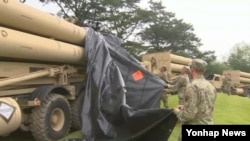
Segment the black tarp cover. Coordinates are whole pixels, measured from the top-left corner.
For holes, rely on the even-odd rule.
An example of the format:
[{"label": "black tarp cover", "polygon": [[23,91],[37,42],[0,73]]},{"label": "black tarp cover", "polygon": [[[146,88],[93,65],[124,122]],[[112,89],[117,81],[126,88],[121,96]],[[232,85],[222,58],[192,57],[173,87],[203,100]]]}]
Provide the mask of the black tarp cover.
[{"label": "black tarp cover", "polygon": [[120,39],[110,34],[102,33],[95,31],[91,28],[85,27],[87,33],[85,43],[85,54],[87,69],[86,73],[87,77],[86,84],[85,95],[82,112],[82,132],[85,141],[162,141],[166,141],[171,133],[177,121],[177,120],[171,109],[160,109],[160,98],[166,83],[159,78],[153,75],[143,68],[137,60],[121,47],[121,43]]}]

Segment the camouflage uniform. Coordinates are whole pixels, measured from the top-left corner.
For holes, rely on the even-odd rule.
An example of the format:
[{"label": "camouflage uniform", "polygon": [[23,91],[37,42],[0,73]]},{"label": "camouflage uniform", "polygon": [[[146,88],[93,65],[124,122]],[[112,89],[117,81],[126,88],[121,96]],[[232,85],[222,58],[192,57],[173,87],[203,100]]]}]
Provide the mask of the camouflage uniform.
[{"label": "camouflage uniform", "polygon": [[173,91],[177,91],[178,92],[179,104],[179,105],[183,105],[184,103],[184,92],[187,85],[189,84],[190,80],[188,74],[185,74],[181,76],[175,84],[176,85],[174,85],[169,88]]},{"label": "camouflage uniform", "polygon": [[226,76],[223,81],[223,92],[229,95],[231,95],[231,78],[227,76]]},{"label": "camouflage uniform", "polygon": [[[215,87],[202,76],[194,78],[193,78],[191,84],[190,82],[186,88],[185,93],[184,108],[181,110],[176,114],[178,119],[184,124],[202,124],[206,125],[209,124],[213,124],[213,116],[214,106],[216,99],[217,95]],[[198,59],[194,59],[191,64],[193,68],[198,69],[205,70],[207,64],[205,61]],[[181,140],[181,134],[178,139]]]},{"label": "camouflage uniform", "polygon": [[177,116],[184,124],[213,124],[213,120],[212,120],[214,105],[216,98],[216,91],[214,87],[208,81],[203,78],[205,77],[199,77],[201,78],[196,78],[189,84],[188,85],[185,91],[185,97],[184,106],[185,108],[178,113]]},{"label": "camouflage uniform", "polygon": [[[168,108],[168,94],[167,96],[168,92],[164,90],[162,95],[161,99],[163,102],[165,108]],[[168,82],[170,79],[170,74],[165,72],[160,71],[160,73],[158,75],[160,78],[166,82]]]}]

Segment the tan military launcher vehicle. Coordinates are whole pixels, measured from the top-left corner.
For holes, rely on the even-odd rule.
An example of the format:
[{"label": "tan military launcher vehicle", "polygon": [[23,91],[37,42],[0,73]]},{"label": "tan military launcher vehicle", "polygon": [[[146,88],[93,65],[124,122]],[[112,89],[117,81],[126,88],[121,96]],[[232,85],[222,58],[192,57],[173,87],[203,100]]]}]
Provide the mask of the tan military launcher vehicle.
[{"label": "tan military launcher vehicle", "polygon": [[214,85],[218,92],[221,92],[223,89],[223,83],[224,75],[228,73],[231,78],[232,82],[231,83],[231,90],[233,94],[236,94],[242,96],[249,96],[250,86],[250,73],[243,72],[239,70],[225,70],[222,75],[218,74],[214,74],[208,75],[206,77],[207,80]]},{"label": "tan military launcher vehicle", "polygon": [[163,66],[166,66],[167,68],[168,73],[170,73],[171,77],[172,80],[177,79],[180,74],[183,67],[183,66],[187,66],[192,60],[192,59],[176,55],[173,54],[169,52],[158,52],[154,53],[149,53],[142,55],[142,63],[148,70],[154,74],[158,74],[159,73],[159,69]]},{"label": "tan military launcher vehicle", "polygon": [[210,74],[206,76],[206,78],[216,89],[216,90],[220,92],[222,89],[222,85],[224,77],[223,75],[217,74]]},{"label": "tan military launcher vehicle", "polygon": [[48,141],[57,140],[67,135],[71,127],[76,129],[80,129],[81,125],[80,113],[82,104],[81,104],[83,97],[78,95],[83,91],[84,71],[83,63],[84,59],[84,49],[82,46],[85,38],[86,32],[84,28],[75,25],[48,13],[43,12],[33,8],[16,0],[4,0],[0,2],[0,54],[0,138],[8,135],[18,129],[25,131],[31,131],[34,137],[38,141]]}]

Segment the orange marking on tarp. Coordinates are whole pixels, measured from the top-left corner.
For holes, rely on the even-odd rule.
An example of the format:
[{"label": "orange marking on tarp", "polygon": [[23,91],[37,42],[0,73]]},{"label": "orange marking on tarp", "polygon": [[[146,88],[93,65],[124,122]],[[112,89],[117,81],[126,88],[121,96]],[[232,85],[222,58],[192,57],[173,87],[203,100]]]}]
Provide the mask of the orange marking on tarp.
[{"label": "orange marking on tarp", "polygon": [[143,79],[144,77],[143,73],[139,70],[135,72],[132,74],[133,79],[136,81]]}]

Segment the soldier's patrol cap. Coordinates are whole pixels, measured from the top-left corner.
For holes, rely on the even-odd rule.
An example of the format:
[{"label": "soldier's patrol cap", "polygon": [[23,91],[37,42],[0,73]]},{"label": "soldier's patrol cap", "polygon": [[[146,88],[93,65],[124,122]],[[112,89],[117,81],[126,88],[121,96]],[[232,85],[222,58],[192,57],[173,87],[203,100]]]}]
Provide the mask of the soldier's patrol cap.
[{"label": "soldier's patrol cap", "polygon": [[191,63],[190,62],[189,66],[195,68],[197,70],[201,71],[205,71],[207,66],[207,64],[204,60],[200,59],[193,59]]}]

